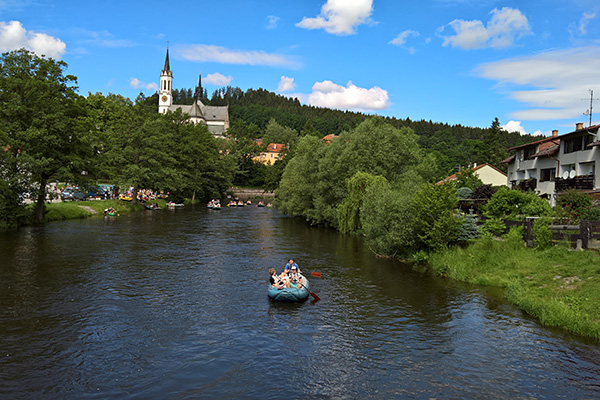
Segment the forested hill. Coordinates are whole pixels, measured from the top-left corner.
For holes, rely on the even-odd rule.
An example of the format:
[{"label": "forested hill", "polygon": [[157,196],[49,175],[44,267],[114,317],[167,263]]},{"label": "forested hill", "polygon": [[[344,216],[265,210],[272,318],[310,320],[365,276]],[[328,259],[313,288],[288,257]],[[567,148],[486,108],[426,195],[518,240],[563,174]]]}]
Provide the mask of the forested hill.
[{"label": "forested hill", "polygon": [[[358,112],[335,110],[307,105],[302,105],[296,98],[290,98],[262,89],[249,89],[245,92],[239,88],[229,86],[215,91],[209,100],[205,90],[202,101],[208,105],[229,105],[231,126],[251,126],[250,132],[263,132],[271,119],[275,119],[280,125],[290,127],[301,135],[310,134],[318,135],[337,134],[355,127],[370,115]],[[382,117],[395,128],[410,127],[419,137],[419,142],[422,147],[436,154],[442,170],[450,172],[458,167],[474,163],[488,162],[499,167],[498,162],[508,156],[507,148],[537,140],[542,138],[529,135],[522,136],[516,132],[509,133],[501,130],[494,114],[494,110],[490,110],[490,128],[470,127],[423,120],[414,121],[409,118]],[[193,91],[189,89],[173,90],[175,104],[191,104]]]}]

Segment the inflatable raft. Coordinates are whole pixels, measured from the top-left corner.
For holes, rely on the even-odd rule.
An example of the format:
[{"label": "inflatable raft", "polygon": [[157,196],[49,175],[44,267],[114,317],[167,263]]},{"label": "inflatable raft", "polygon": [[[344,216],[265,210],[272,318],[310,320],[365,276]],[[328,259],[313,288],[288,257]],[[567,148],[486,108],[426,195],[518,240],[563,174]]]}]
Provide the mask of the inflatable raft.
[{"label": "inflatable raft", "polygon": [[288,288],[284,288],[280,289],[269,284],[268,287],[268,296],[272,299],[276,301],[289,302],[297,302],[302,301],[307,299],[310,293],[309,283],[306,277],[302,276],[302,286],[300,289],[292,287]]}]

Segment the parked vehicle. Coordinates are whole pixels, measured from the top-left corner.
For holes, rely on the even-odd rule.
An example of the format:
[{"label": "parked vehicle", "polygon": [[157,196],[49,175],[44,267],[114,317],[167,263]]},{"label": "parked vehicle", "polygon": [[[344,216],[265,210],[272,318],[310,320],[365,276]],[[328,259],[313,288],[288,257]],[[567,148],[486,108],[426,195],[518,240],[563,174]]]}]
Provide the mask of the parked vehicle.
[{"label": "parked vehicle", "polygon": [[63,191],[61,195],[61,199],[64,201],[68,201],[69,200],[73,201],[77,200],[82,201],[86,199],[86,195],[77,187],[68,187],[63,190]]}]

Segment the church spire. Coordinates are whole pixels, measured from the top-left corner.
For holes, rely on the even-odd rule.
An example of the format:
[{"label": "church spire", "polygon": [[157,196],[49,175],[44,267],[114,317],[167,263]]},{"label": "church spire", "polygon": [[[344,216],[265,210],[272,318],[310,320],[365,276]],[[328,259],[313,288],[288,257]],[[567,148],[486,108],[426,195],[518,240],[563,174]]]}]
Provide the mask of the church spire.
[{"label": "church spire", "polygon": [[167,47],[166,57],[164,66],[163,71],[170,71],[169,54],[169,48]]},{"label": "church spire", "polygon": [[199,77],[198,84],[196,88],[195,94],[194,96],[196,101],[201,101],[203,93],[202,88],[201,78],[201,74],[200,72]]}]

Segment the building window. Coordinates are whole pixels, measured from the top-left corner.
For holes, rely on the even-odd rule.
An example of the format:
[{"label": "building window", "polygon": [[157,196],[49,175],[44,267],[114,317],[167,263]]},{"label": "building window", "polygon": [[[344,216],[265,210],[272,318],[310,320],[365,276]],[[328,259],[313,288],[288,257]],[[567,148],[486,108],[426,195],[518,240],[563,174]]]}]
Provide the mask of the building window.
[{"label": "building window", "polygon": [[524,156],[523,156],[525,160],[529,159],[535,152],[536,148],[534,147],[527,147],[529,148],[525,148],[523,152],[524,152]]},{"label": "building window", "polygon": [[556,172],[556,168],[549,168],[547,169],[541,169],[540,172],[540,182],[549,181],[554,181],[555,179]]},{"label": "building window", "polygon": [[575,138],[564,140],[563,154],[564,153],[565,154],[582,150],[582,145],[583,141],[581,136]]}]

